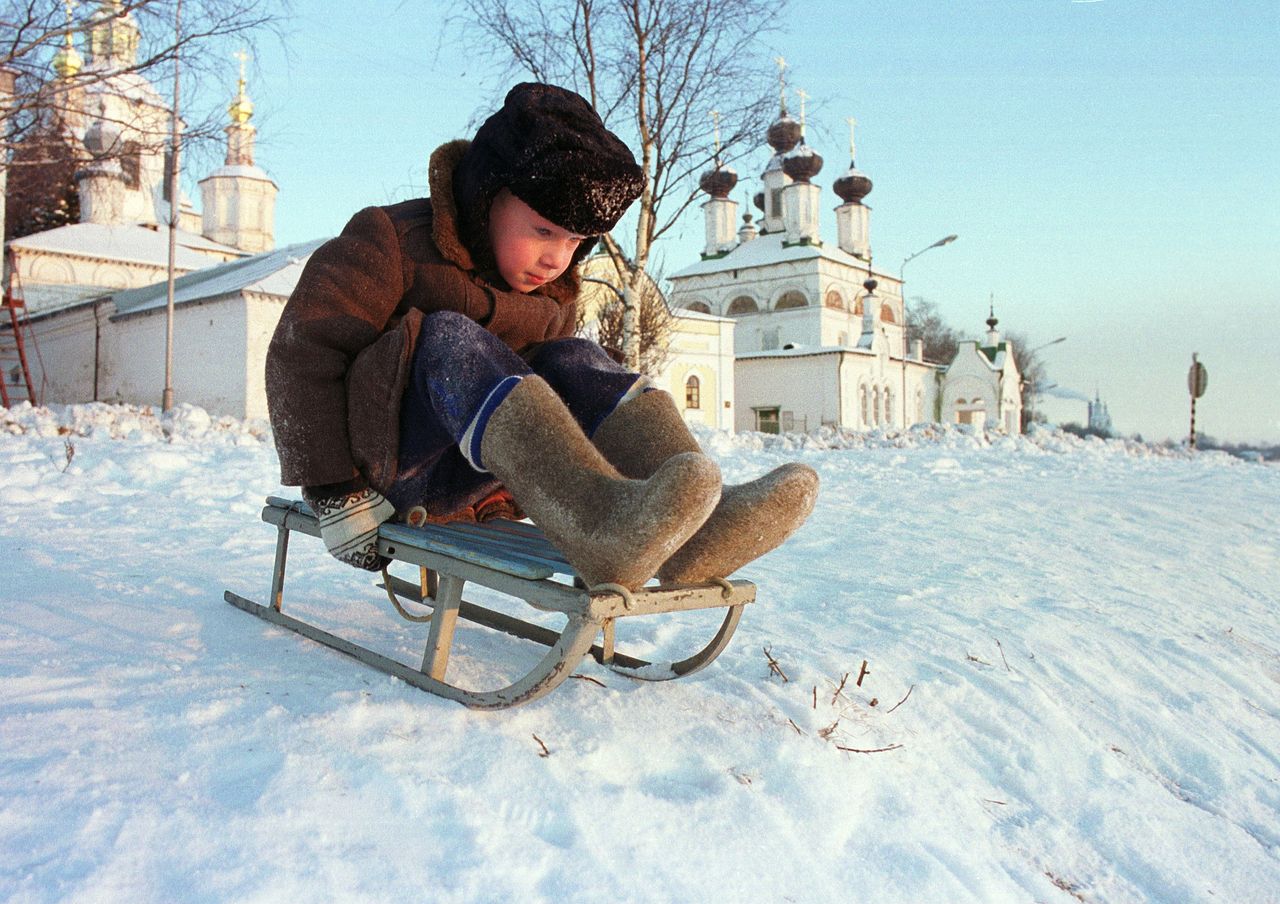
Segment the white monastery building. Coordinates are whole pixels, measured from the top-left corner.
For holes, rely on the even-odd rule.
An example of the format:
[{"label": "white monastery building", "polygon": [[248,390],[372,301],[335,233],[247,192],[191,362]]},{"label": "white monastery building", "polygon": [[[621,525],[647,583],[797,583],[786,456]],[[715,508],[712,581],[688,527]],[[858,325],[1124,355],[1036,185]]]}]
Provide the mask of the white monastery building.
[{"label": "white monastery building", "polygon": [[[812,182],[824,161],[805,141],[803,124],[790,117],[784,106],[765,136],[773,151],[753,200],[762,215],[758,227],[749,211],[738,226],[738,203],[729,197],[739,179],[731,168],[719,166],[702,176],[706,243],[700,261],[671,275],[672,308],[735,319],[735,361],[736,429],[770,431],[812,430],[822,425],[862,430],[940,420],[972,422],[975,399],[989,400],[986,411],[1003,413],[998,423],[1017,432],[1021,414],[1007,419],[1009,380],[1017,397],[1018,377],[1004,345],[985,360],[1000,359],[983,371],[965,364],[966,380],[983,379],[985,389],[960,396],[946,391],[949,369],[923,360],[921,342],[907,348],[901,279],[873,266],[869,234],[870,208],[862,202],[872,189],[871,180],[856,167],[851,133],[849,169],[833,182],[841,203],[835,208],[836,244],[824,242],[821,229],[822,190]],[[947,402],[963,398],[963,406]]]}]

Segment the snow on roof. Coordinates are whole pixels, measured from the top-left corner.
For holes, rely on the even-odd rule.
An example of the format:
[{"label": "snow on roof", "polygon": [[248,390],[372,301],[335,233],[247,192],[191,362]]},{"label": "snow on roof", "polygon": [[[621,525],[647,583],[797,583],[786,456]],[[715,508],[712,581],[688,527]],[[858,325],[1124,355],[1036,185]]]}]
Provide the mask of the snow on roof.
[{"label": "snow on roof", "polygon": [[53,313],[72,306],[84,300],[99,297],[108,290],[101,286],[82,284],[41,284],[28,287],[23,285],[22,293],[29,317],[34,318]]},{"label": "snow on roof", "polygon": [[[243,259],[213,266],[182,276],[175,281],[174,297],[175,305],[199,302],[242,292],[249,292],[287,297],[292,291],[310,254],[326,240],[322,238],[284,247]],[[160,282],[146,287],[118,292],[112,296],[117,312],[113,318],[164,307],[167,303],[167,283]]]},{"label": "snow on roof", "polygon": [[266,172],[256,165],[230,164],[218,168],[199,181],[202,183],[210,178],[224,177],[245,178],[260,180],[275,183]]},{"label": "snow on roof", "polygon": [[[767,266],[779,263],[821,258],[866,272],[868,265],[866,261],[842,250],[834,244],[798,244],[784,245],[785,232],[763,234],[752,240],[739,244],[724,256],[699,261],[669,276],[673,280],[728,271]],[[893,279],[896,283],[897,278],[885,271],[872,267],[872,272],[876,277]]]},{"label": "snow on roof", "polygon": [[[167,228],[154,228],[139,224],[116,224],[76,223],[10,241],[10,245],[19,252],[25,250],[74,255],[166,267],[168,262],[168,241]],[[238,249],[212,241],[200,235],[178,230],[175,266],[184,271],[200,269],[209,266],[210,258],[194,249],[201,249],[239,256],[245,254]]]},{"label": "snow on roof", "polygon": [[671,315],[675,317],[712,322],[735,322],[735,318],[711,314],[680,307],[670,309]]}]

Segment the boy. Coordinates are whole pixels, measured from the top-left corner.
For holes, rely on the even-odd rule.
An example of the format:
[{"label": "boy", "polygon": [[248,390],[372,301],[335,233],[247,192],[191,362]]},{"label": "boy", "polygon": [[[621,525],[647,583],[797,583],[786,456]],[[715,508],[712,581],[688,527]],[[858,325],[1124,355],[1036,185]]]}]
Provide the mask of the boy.
[{"label": "boy", "polygon": [[269,407],[285,484],[298,485],[317,515],[325,545],[340,561],[376,570],[376,527],[397,514],[411,522],[518,515],[517,504],[565,554],[589,586],[609,582],[636,589],[657,572],[664,582],[694,582],[726,574],[778,544],[806,518],[816,497],[817,474],[803,465],[786,465],[752,484],[721,489],[718,467],[699,450],[669,396],[619,366],[596,344],[573,336],[579,263],[640,193],[644,178],[632,155],[580,96],[554,85],[518,84],[470,142],[448,142],[433,153],[429,169],[431,197],[359,212],[339,236],[313,253],[284,311],[269,348],[266,373]]}]

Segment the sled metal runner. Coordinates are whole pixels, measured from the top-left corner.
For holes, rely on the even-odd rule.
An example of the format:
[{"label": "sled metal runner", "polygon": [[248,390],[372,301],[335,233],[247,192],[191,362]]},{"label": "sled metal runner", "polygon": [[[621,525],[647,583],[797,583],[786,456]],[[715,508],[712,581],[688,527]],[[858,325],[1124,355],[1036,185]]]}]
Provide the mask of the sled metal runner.
[{"label": "sled metal runner", "polygon": [[[413,621],[430,620],[421,666],[407,665],[284,613],[284,586],[290,534],[296,532],[320,537],[318,522],[305,503],[270,496],[261,518],[278,529],[269,605],[257,603],[228,590],[224,599],[242,610],[341,652],[411,685],[478,709],[500,709],[532,701],[551,691],[570,676],[586,654],[622,674],[645,680],[666,680],[692,674],[713,661],[728,645],[746,604],[755,600],[755,584],[740,580],[694,585],[651,586],[632,592],[612,584],[584,590],[563,555],[532,524],[499,520],[483,524],[461,523],[418,527],[387,523],[379,528],[378,549],[385,558],[419,567],[419,584],[386,574],[386,588],[398,610]],[[471,691],[449,683],[446,674],[455,628],[460,619],[549,647],[542,659],[525,675],[502,689]],[[721,627],[704,648],[683,659],[657,665],[615,650],[615,627],[618,619],[708,608],[726,609]],[[538,610],[564,614],[567,623],[559,632],[462,599],[465,584],[472,583],[524,601]],[[411,616],[398,605],[397,595],[431,606],[430,616]]]}]

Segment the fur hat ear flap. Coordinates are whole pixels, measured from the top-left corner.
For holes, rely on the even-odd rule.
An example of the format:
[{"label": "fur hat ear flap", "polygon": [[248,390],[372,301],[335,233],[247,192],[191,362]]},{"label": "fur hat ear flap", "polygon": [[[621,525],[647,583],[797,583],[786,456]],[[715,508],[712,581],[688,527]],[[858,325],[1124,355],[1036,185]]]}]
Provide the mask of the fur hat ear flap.
[{"label": "fur hat ear flap", "polygon": [[472,235],[500,188],[505,187],[544,217],[574,233],[590,237],[609,231],[640,193],[644,183],[643,174],[627,146],[607,128],[585,99],[570,90],[542,83],[524,83],[511,88],[502,107],[480,127],[455,175],[460,217],[478,221],[465,231]]}]

